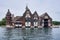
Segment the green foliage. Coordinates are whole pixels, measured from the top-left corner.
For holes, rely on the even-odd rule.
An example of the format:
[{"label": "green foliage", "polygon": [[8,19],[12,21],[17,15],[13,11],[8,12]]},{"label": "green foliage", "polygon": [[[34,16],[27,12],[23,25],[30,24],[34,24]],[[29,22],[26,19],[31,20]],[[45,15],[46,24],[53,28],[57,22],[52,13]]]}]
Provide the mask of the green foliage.
[{"label": "green foliage", "polygon": [[58,21],[53,21],[53,24],[56,25],[60,25],[60,22]]},{"label": "green foliage", "polygon": [[3,18],[0,22],[0,26],[5,25],[6,25],[6,18]]}]

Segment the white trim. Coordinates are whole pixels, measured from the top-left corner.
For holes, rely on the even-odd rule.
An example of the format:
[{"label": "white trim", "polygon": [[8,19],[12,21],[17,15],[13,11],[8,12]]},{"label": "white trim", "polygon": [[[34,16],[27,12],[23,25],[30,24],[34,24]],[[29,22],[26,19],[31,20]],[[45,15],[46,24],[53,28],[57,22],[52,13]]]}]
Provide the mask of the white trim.
[{"label": "white trim", "polygon": [[48,23],[48,26],[51,26],[51,23]]},{"label": "white trim", "polygon": [[34,26],[38,26],[38,22],[34,22]]},{"label": "white trim", "polygon": [[45,19],[48,19],[48,16],[45,16]]},{"label": "white trim", "polygon": [[22,24],[15,24],[15,26],[22,26]]},{"label": "white trim", "polygon": [[31,26],[31,22],[25,22],[25,26]]},{"label": "white trim", "polygon": [[26,14],[25,18],[26,16],[26,18],[29,17],[30,18],[31,17],[30,14]]},{"label": "white trim", "polygon": [[34,17],[34,19],[39,19],[36,17]]},{"label": "white trim", "polygon": [[47,21],[50,22],[50,20]]}]

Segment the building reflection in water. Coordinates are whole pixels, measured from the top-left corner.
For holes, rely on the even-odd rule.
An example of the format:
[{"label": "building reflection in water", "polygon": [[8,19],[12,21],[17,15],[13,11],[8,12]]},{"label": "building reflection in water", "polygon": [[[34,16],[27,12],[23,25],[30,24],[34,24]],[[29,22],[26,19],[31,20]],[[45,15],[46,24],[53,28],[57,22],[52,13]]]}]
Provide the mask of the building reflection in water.
[{"label": "building reflection in water", "polygon": [[6,40],[10,40],[12,37],[12,29],[6,29],[4,35],[3,39]]},{"label": "building reflection in water", "polygon": [[48,28],[49,29],[45,28],[42,28],[44,29],[40,29],[28,30],[30,29],[24,30],[22,31],[23,39],[26,40],[52,40],[52,33],[51,35],[52,29]]},{"label": "building reflection in water", "polygon": [[15,29],[6,29],[4,33],[4,38],[3,36],[4,40],[52,40],[52,33],[51,35],[52,29],[48,28],[44,28],[40,29],[36,28],[32,29],[26,28],[28,29],[22,29],[19,28]]}]

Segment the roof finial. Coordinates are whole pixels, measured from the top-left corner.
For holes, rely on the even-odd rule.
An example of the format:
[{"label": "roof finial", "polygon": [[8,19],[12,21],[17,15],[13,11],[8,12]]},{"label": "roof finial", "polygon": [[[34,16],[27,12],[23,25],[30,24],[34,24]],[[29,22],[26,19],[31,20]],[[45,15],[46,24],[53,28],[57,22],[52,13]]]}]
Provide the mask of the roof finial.
[{"label": "roof finial", "polygon": [[7,15],[11,15],[9,8],[7,14]]},{"label": "roof finial", "polygon": [[26,5],[26,10],[29,10],[28,5]]},{"label": "roof finial", "polygon": [[10,12],[9,8],[7,13],[11,13]]},{"label": "roof finial", "polygon": [[9,8],[8,11],[9,12],[10,12]]}]

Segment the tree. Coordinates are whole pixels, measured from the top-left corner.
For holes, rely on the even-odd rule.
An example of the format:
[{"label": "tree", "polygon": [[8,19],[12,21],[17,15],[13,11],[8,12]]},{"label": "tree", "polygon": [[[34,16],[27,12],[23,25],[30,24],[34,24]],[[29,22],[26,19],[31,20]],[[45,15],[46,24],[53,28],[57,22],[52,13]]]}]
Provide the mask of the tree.
[{"label": "tree", "polygon": [[60,25],[60,22],[58,21],[53,21],[53,24],[56,25]]},{"label": "tree", "polygon": [[6,18],[3,18],[0,22],[0,26],[5,25],[6,25]]}]

